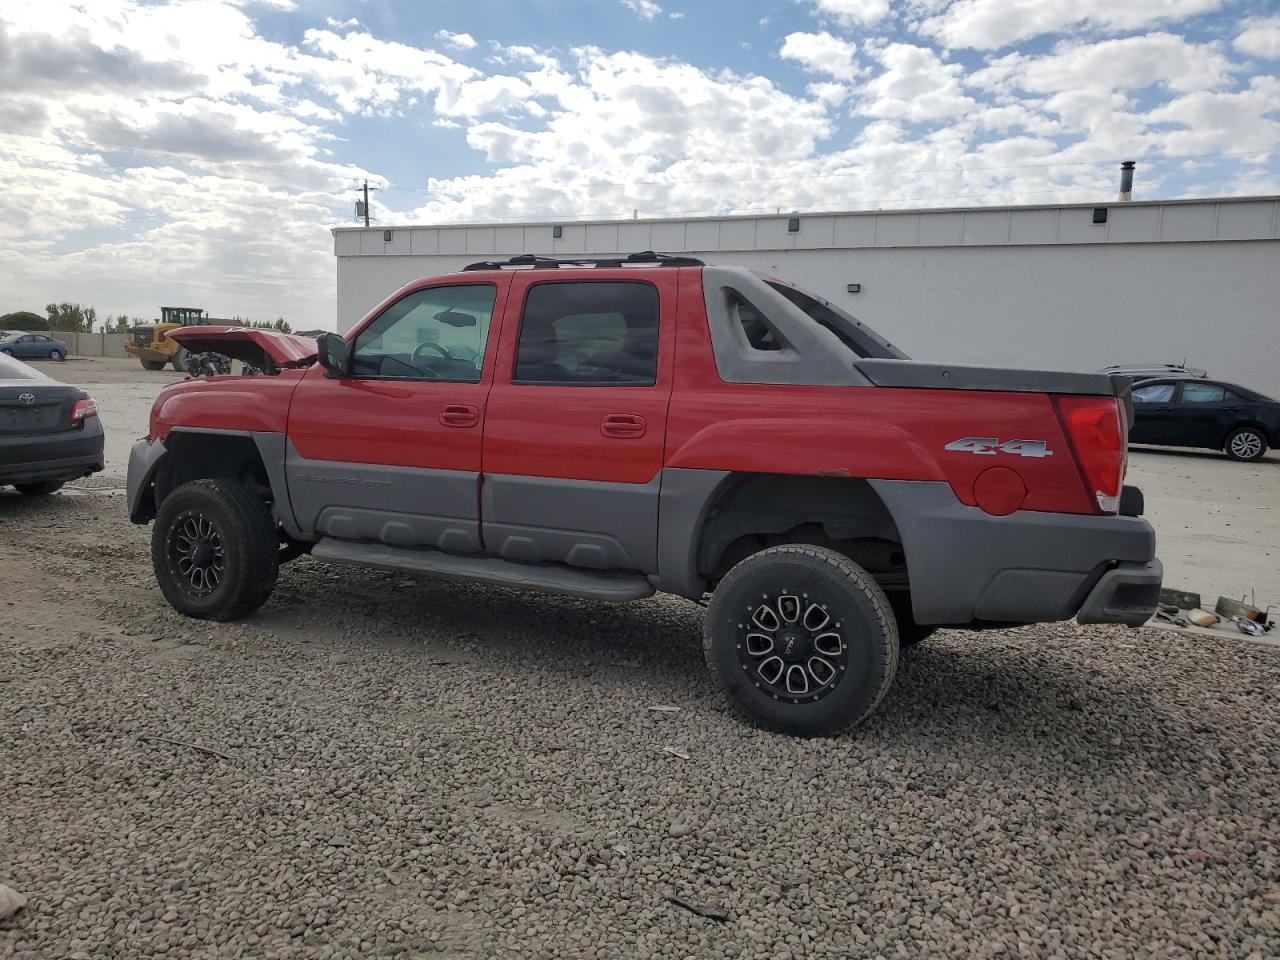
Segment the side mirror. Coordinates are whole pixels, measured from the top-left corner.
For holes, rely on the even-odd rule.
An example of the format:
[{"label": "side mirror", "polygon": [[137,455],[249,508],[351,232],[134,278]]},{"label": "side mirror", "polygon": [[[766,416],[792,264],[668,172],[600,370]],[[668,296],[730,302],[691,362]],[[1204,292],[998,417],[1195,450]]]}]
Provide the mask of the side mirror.
[{"label": "side mirror", "polygon": [[317,347],[317,362],[329,372],[339,377],[349,376],[350,349],[344,338],[335,333],[326,333],[316,337]]}]

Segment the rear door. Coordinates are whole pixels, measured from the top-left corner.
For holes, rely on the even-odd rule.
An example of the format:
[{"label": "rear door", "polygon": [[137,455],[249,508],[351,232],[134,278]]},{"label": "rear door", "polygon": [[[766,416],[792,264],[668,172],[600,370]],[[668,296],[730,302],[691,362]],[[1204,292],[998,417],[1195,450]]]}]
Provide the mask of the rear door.
[{"label": "rear door", "polygon": [[1196,380],[1183,383],[1175,414],[1185,430],[1188,444],[1204,447],[1217,448],[1221,446],[1230,427],[1237,419],[1243,401],[1221,383]]},{"label": "rear door", "polygon": [[561,562],[591,568],[656,572],[658,502],[674,353],[677,270],[646,270],[643,280],[627,270],[579,272],[565,279],[537,270],[520,272],[513,280],[497,376],[490,397],[484,438],[482,504],[485,549],[512,560]]},{"label": "rear door", "polygon": [[317,364],[303,377],[291,401],[285,466],[292,508],[300,527],[324,536],[467,553],[480,551],[478,493],[487,394],[490,389],[498,341],[495,319],[500,317],[510,278],[439,284],[413,290],[387,306],[352,337],[352,376],[338,379]]}]

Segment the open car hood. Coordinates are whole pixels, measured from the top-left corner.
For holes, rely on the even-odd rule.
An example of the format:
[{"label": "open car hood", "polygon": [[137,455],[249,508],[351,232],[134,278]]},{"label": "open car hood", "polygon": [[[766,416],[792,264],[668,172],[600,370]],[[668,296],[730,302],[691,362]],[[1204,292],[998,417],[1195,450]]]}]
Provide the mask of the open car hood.
[{"label": "open car hood", "polygon": [[316,341],[310,339],[276,331],[242,327],[212,326],[187,327],[169,331],[167,336],[192,353],[216,353],[257,366],[263,366],[264,355],[278,368],[307,365],[315,360],[317,353]]}]

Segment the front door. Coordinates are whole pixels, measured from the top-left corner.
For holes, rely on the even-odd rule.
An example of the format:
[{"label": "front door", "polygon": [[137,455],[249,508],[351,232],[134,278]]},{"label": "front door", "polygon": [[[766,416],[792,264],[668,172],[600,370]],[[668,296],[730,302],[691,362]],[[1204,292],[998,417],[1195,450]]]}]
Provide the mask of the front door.
[{"label": "front door", "polygon": [[498,337],[491,328],[503,305],[509,281],[505,277],[498,283],[456,283],[418,288],[394,302],[356,332],[352,344],[351,377],[337,378],[317,364],[308,371],[295,391],[290,408],[286,470],[292,509],[301,529],[323,536],[466,553],[480,551],[478,492],[485,415]]},{"label": "front door", "polygon": [[656,572],[658,503],[672,375],[677,270],[641,280],[627,278],[625,270],[602,271],[600,279],[557,280],[541,271],[525,271],[513,277],[503,349],[489,402],[484,442],[483,535],[486,549],[511,560],[561,562],[589,568]]},{"label": "front door", "polygon": [[1179,427],[1179,421],[1174,402],[1178,384],[1173,380],[1138,385],[1132,392],[1135,413],[1134,423],[1129,433],[1129,440],[1133,443],[1178,445],[1186,442],[1180,438],[1182,432]]}]

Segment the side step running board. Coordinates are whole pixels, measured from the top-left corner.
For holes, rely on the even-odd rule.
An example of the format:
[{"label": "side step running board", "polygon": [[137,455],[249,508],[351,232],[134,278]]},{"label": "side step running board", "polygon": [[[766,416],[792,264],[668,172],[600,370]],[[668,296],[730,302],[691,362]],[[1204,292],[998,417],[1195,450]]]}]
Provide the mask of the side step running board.
[{"label": "side step running board", "polygon": [[648,580],[641,574],[611,571],[594,571],[553,564],[540,565],[515,563],[498,558],[456,555],[437,551],[402,548],[385,545],[322,538],[313,549],[310,556],[320,560],[473,581],[588,599],[611,601],[629,601],[650,596],[655,592]]}]

